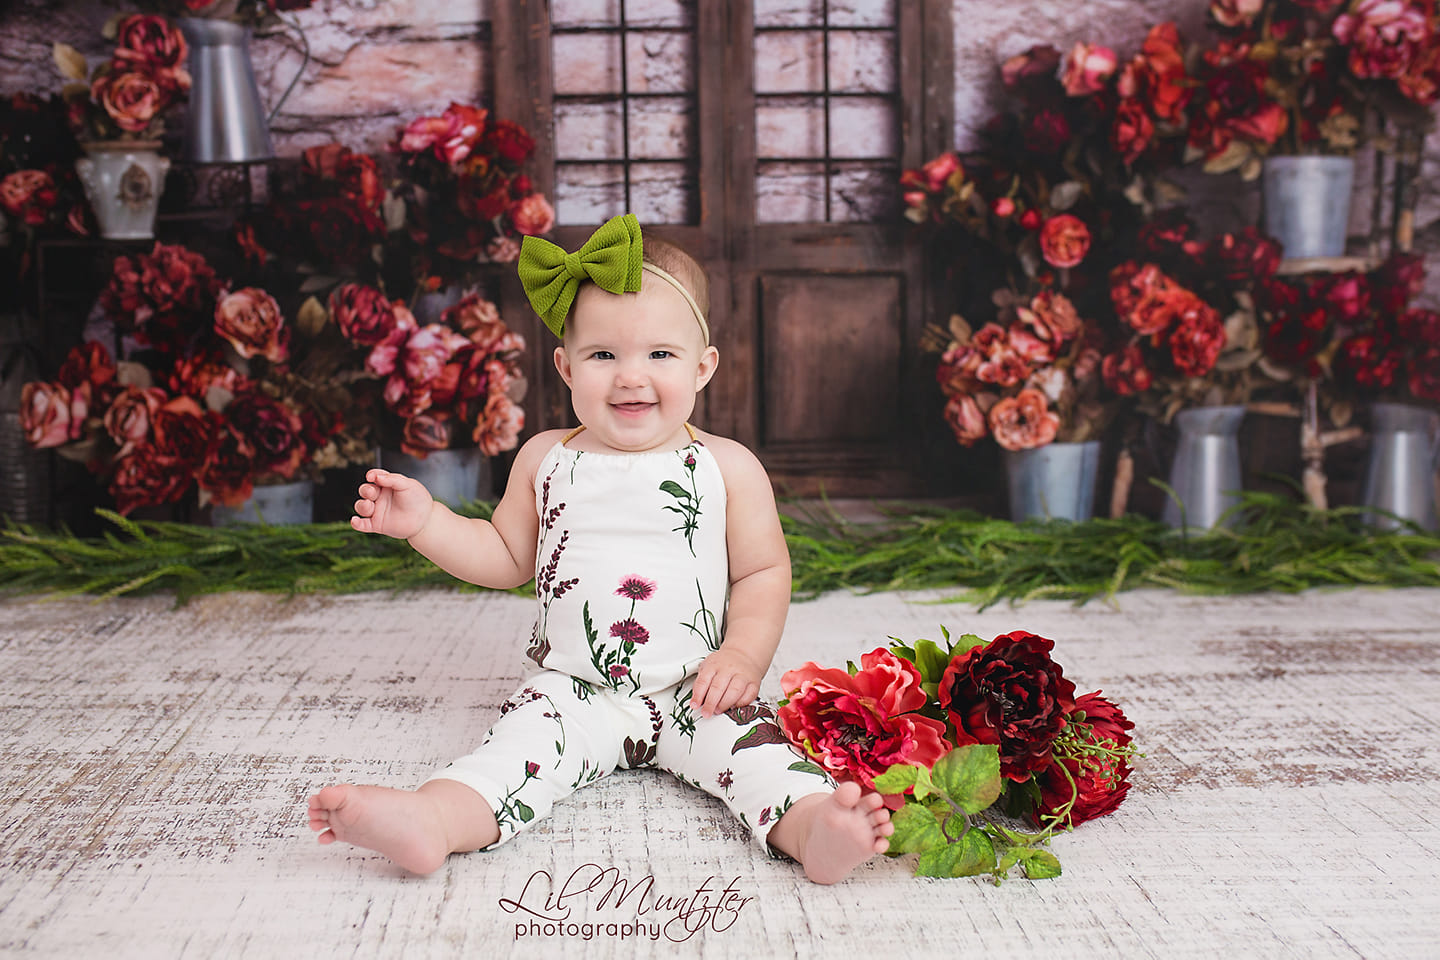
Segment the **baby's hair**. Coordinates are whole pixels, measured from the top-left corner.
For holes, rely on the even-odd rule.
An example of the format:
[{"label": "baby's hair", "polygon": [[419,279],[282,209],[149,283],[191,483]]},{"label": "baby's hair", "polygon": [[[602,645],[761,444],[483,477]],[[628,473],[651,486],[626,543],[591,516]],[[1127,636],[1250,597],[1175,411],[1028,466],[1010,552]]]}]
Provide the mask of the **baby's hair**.
[{"label": "baby's hair", "polygon": [[708,276],[703,266],[679,246],[648,234],[643,237],[643,260],[667,272],[682,284],[690,292],[707,321],[710,315],[709,284]]}]

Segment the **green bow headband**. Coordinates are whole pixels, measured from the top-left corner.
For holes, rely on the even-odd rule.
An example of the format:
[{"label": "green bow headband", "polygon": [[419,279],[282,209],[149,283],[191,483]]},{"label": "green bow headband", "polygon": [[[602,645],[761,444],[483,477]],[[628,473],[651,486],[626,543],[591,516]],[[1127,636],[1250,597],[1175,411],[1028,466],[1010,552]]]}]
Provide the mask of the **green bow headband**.
[{"label": "green bow headband", "polygon": [[613,218],[598,228],[579,250],[570,254],[554,243],[535,236],[524,236],[518,261],[518,274],[530,303],[547,327],[558,337],[564,337],[565,322],[582,281],[588,278],[609,293],[637,292],[641,289],[642,257],[643,252],[640,224],[633,213]]}]

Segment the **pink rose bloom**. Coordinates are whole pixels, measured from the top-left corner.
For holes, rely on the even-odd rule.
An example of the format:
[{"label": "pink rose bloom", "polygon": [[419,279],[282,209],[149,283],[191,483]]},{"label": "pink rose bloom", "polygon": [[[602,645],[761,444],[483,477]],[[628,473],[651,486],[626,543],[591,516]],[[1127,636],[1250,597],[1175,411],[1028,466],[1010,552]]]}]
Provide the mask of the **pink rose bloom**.
[{"label": "pink rose bloom", "polygon": [[991,205],[992,213],[996,216],[1002,218],[1008,218],[1014,213],[1015,207],[1014,201],[1008,197],[995,198]]},{"label": "pink rose bloom", "polygon": [[71,392],[60,384],[36,381],[27,383],[22,387],[20,421],[28,443],[33,447],[40,448],[58,447],[70,440],[71,412]]},{"label": "pink rose bloom", "polygon": [[405,378],[412,384],[420,385],[427,384],[436,379],[445,365],[459,348],[468,344],[468,339],[446,326],[437,323],[427,325],[414,332],[405,342],[403,354],[403,367]]},{"label": "pink rose bloom", "polygon": [[1013,451],[1043,446],[1053,441],[1059,428],[1059,416],[1050,410],[1046,396],[1036,389],[1027,387],[1014,397],[1002,399],[991,408],[988,417],[990,428],[1000,446]]},{"label": "pink rose bloom", "polygon": [[519,435],[524,425],[524,411],[504,394],[492,392],[472,434],[472,438],[484,455],[493,456],[517,446]]},{"label": "pink rose bloom", "polygon": [[152,420],[155,414],[168,399],[164,391],[157,388],[143,389],[129,385],[115,398],[103,419],[105,429],[120,448],[120,456],[128,454],[138,445],[149,441],[152,431]]},{"label": "pink rose bloom", "polygon": [[407,419],[404,425],[402,441],[402,451],[406,453],[423,459],[430,451],[448,449],[451,445],[454,433],[454,420],[452,414],[443,412],[424,412]]},{"label": "pink rose bloom", "polygon": [[[399,149],[408,153],[418,153],[440,143],[450,140],[458,134],[460,126],[459,118],[448,116],[440,117],[419,117],[409,123],[402,134]],[[437,148],[436,153],[441,159],[445,159],[442,149]]]},{"label": "pink rose bloom", "polygon": [[1007,340],[1010,346],[1020,358],[1029,364],[1046,364],[1056,359],[1052,343],[1037,336],[1033,330],[1024,323],[1017,321],[1007,329]]},{"label": "pink rose bloom", "polygon": [[1408,67],[1430,40],[1425,14],[1419,5],[1402,0],[1360,0],[1353,10],[1338,17],[1333,24],[1333,35],[1339,42],[1350,46],[1349,67],[1358,78],[1376,77],[1393,78],[1405,73]]},{"label": "pink rose bloom", "polygon": [[1084,222],[1072,214],[1060,214],[1046,220],[1040,234],[1040,243],[1043,258],[1054,267],[1065,268],[1077,266],[1087,254],[1091,243],[1091,235]]},{"label": "pink rose bloom", "polygon": [[975,380],[1004,387],[1013,386],[1024,380],[1030,374],[1030,369],[1023,358],[1016,351],[1010,341],[1008,331],[994,322],[987,324],[972,337],[970,346],[979,353],[981,359],[975,370]]},{"label": "pink rose bloom", "polygon": [[967,448],[990,434],[985,416],[974,397],[966,395],[950,397],[944,409],[944,418],[951,428],[958,442]]},{"label": "pink rose bloom", "polygon": [[520,249],[520,242],[513,237],[503,236],[491,240],[484,248],[486,257],[493,262],[506,263],[513,262],[518,258]]},{"label": "pink rose bloom", "polygon": [[1115,52],[1103,46],[1077,43],[1071,53],[1068,65],[1062,79],[1063,86],[1069,96],[1083,96],[1095,93],[1103,89],[1107,80],[1116,70],[1118,61]]},{"label": "pink rose bloom", "polygon": [[92,96],[104,108],[116,125],[126,132],[139,133],[147,129],[156,115],[168,105],[163,92],[152,78],[142,73],[128,72],[117,74],[105,74],[97,78],[92,85]]},{"label": "pink rose bloom", "polygon": [[782,685],[786,698],[776,717],[787,738],[838,779],[855,781],[865,788],[873,787],[874,778],[896,763],[932,767],[948,750],[943,722],[915,713],[928,702],[917,668],[881,647],[861,657],[861,668],[853,677],[845,669],[821,668],[812,662],[783,674]]},{"label": "pink rose bloom", "polygon": [[278,304],[270,294],[260,288],[243,288],[223,296],[217,304],[214,319],[214,331],[231,344],[240,356],[247,359],[261,355],[273,363],[280,363],[288,357],[288,332]]},{"label": "pink rose bloom", "polygon": [[1079,334],[1082,328],[1082,322],[1072,302],[1062,294],[1048,290],[1037,293],[1028,306],[1017,309],[1019,320],[1029,326],[1036,336],[1048,342],[1055,348],[1071,340]]},{"label": "pink rose bloom", "polygon": [[961,165],[957,156],[954,152],[945,152],[923,165],[922,169],[928,189],[932,192],[939,192],[945,185],[951,175],[961,170]]},{"label": "pink rose bloom", "polygon": [[422,387],[412,388],[403,375],[397,371],[391,375],[387,381],[382,395],[387,407],[402,417],[413,417],[427,410],[431,404],[429,389]]},{"label": "pink rose bloom", "polygon": [[542,194],[534,193],[519,200],[512,204],[507,211],[507,215],[517,231],[525,235],[540,235],[548,232],[553,228],[555,220],[554,210]]}]

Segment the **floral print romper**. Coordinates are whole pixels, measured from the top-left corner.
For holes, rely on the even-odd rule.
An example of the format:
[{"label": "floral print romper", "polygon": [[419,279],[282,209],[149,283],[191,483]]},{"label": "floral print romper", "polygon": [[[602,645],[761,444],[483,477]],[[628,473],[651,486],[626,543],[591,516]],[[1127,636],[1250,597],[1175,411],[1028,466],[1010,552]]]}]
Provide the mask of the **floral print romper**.
[{"label": "floral print romper", "polygon": [[758,700],[706,719],[689,705],[696,669],[721,642],[728,581],[725,486],[717,462],[689,427],[692,442],[678,451],[619,454],[582,453],[559,442],[540,463],[535,481],[540,530],[536,561],[538,617],[527,654],[543,669],[502,705],[500,717],[477,750],[431,777],[462,782],[483,796],[497,816],[501,843],[547,814],[555,801],[619,768],[658,767],[724,801],[764,850],[770,828],[800,796],[834,789],[833,779],[786,744],[770,706]]}]

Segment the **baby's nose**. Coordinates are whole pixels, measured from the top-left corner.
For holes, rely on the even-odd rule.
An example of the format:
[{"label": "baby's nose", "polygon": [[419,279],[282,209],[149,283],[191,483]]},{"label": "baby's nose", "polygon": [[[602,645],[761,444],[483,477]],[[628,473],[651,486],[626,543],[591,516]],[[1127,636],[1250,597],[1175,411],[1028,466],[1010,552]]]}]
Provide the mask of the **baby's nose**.
[{"label": "baby's nose", "polygon": [[642,386],[647,381],[643,361],[632,359],[627,359],[617,365],[616,374],[616,383],[622,386]]}]

